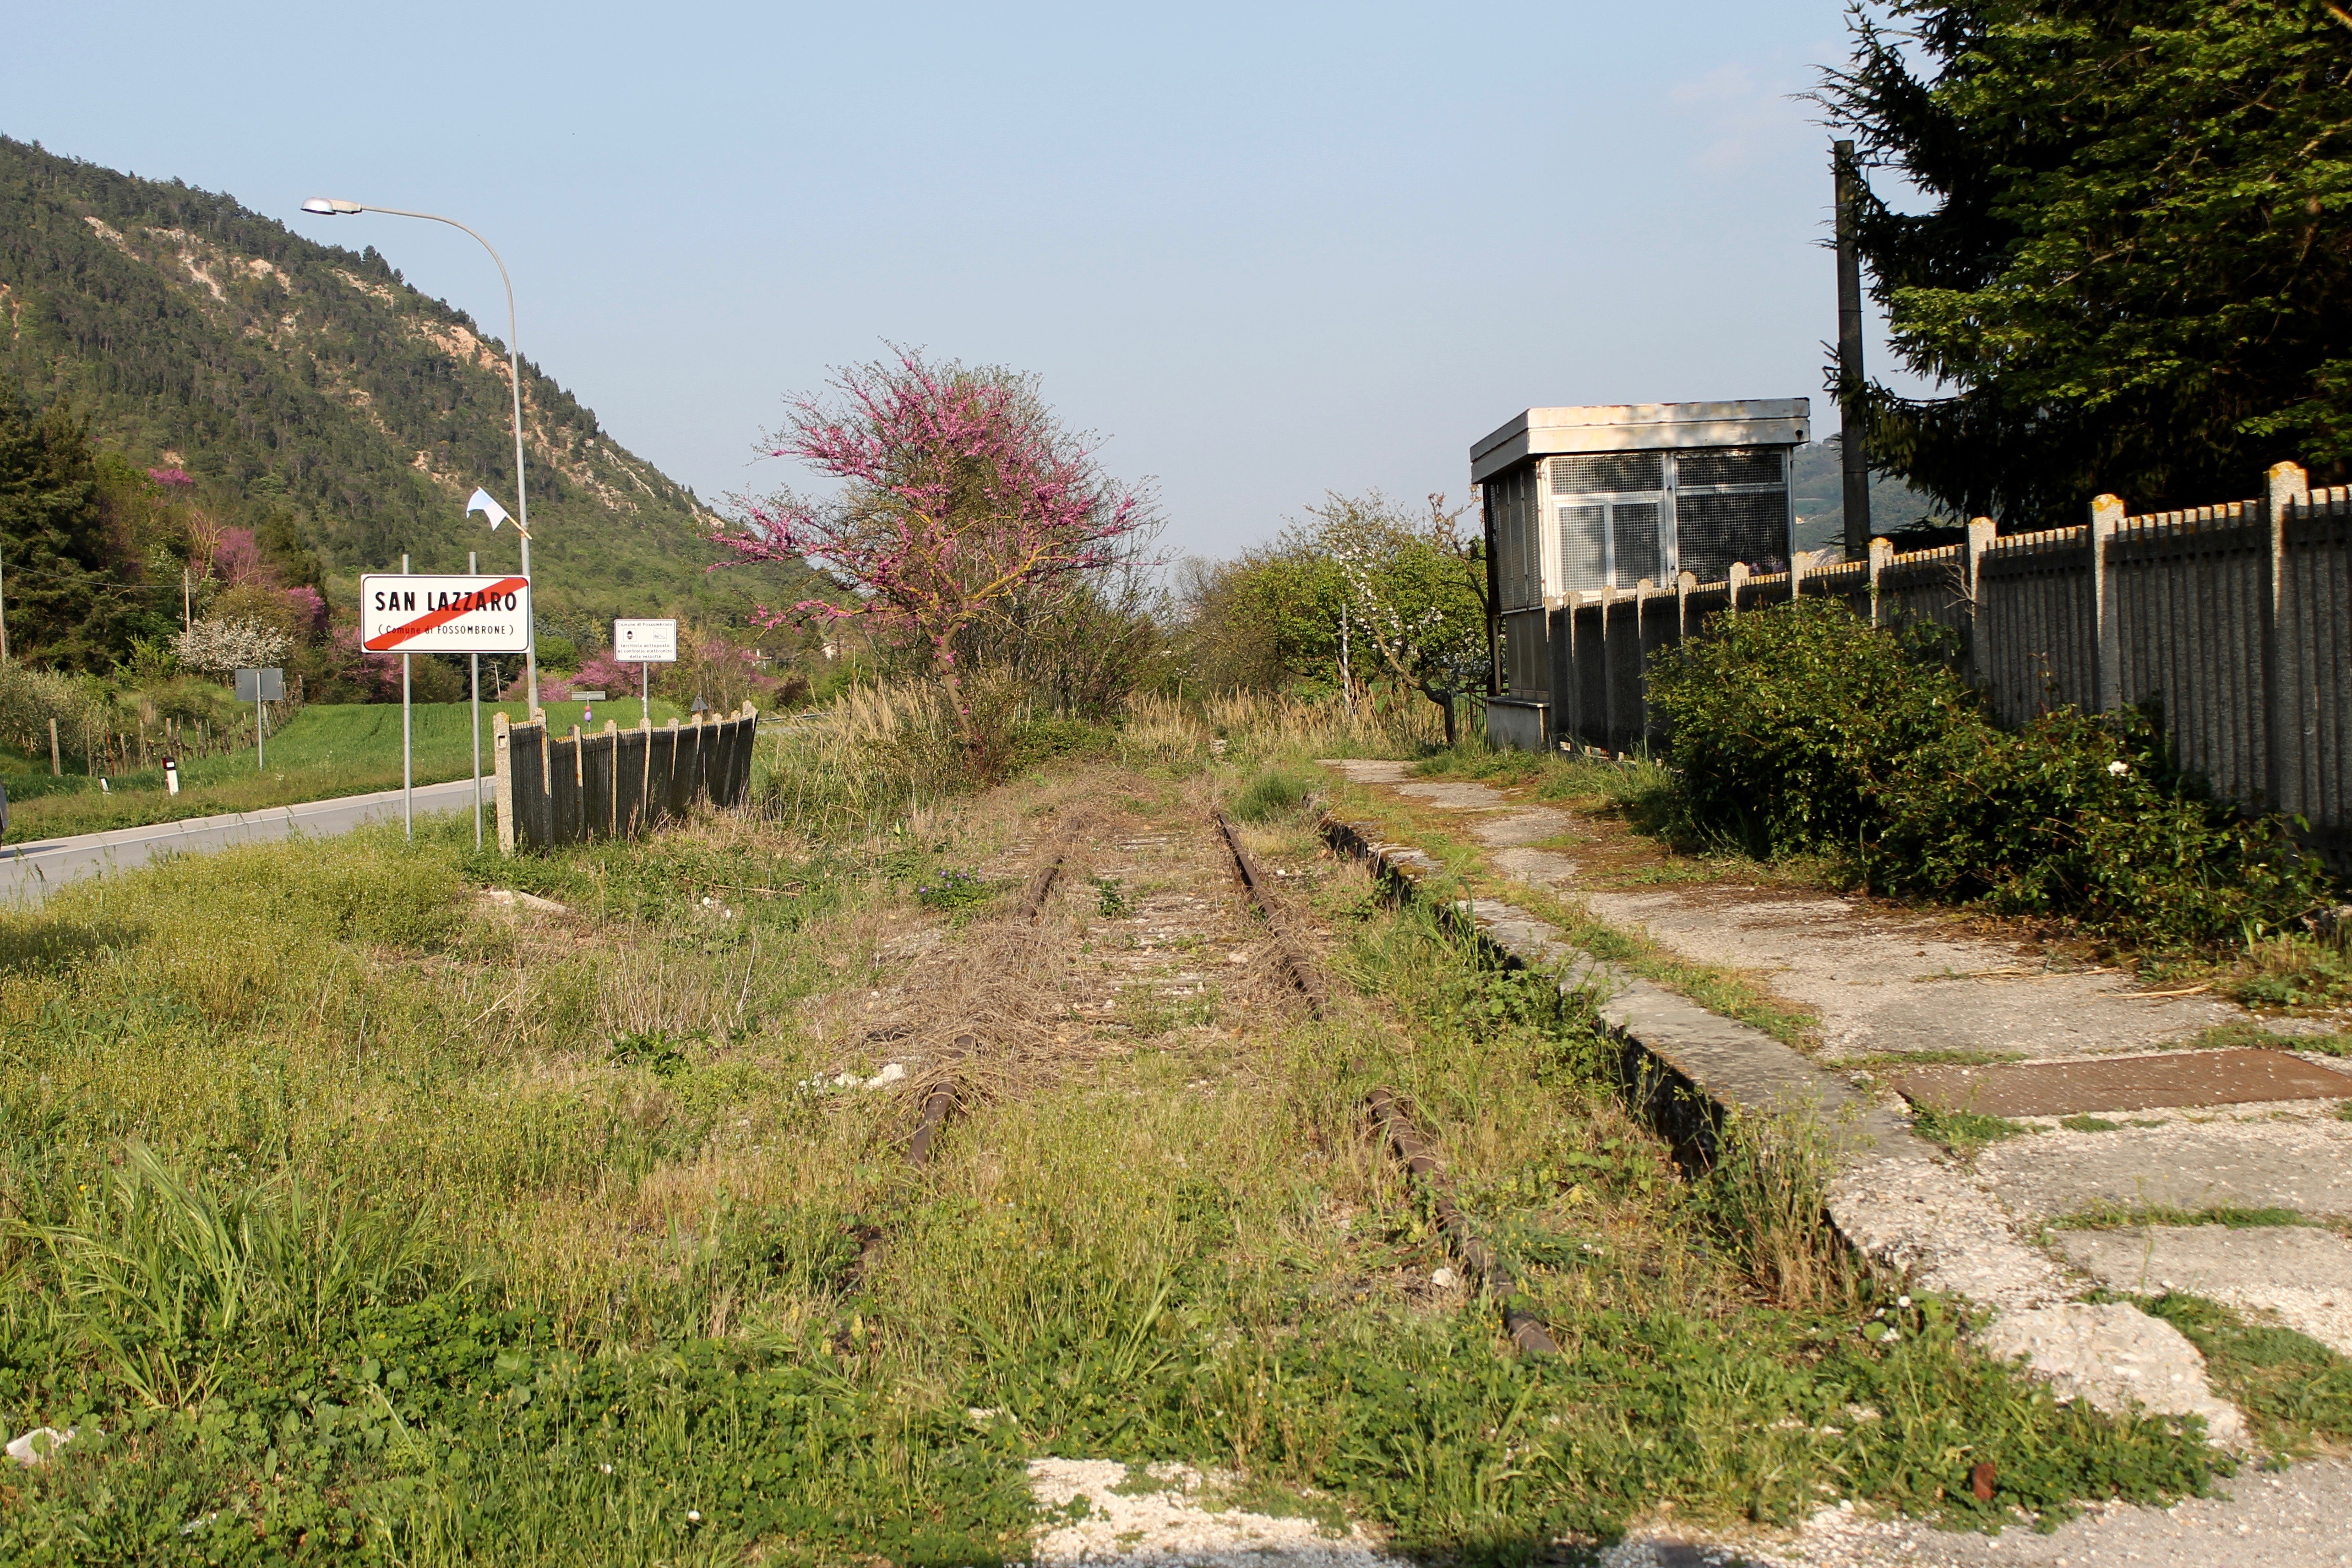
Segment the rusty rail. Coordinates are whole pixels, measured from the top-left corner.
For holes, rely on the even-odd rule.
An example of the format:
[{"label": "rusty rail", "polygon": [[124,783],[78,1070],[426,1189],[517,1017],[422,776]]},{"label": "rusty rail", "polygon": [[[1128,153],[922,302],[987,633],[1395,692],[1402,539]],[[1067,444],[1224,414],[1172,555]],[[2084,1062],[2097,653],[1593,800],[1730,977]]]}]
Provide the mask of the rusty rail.
[{"label": "rusty rail", "polygon": [[[919,1170],[927,1166],[932,1148],[955,1100],[954,1085],[950,1081],[939,1084],[926,1096],[917,1131],[909,1145],[908,1156],[909,1166]],[[967,1033],[957,1037],[953,1046],[960,1055],[968,1056],[977,1051],[980,1044],[975,1035]]]},{"label": "rusty rail", "polygon": [[1289,928],[1284,910],[1268,896],[1265,878],[1244,846],[1234,824],[1221,812],[1215,819],[1236,864],[1248,894],[1267,924],[1286,972],[1318,1016],[1328,1010],[1330,996],[1319,971]]},{"label": "rusty rail", "polygon": [[[1515,1278],[1476,1232],[1454,1198],[1452,1185],[1402,1101],[1384,1086],[1374,1086],[1367,1095],[1367,1108],[1379,1123],[1384,1142],[1392,1150],[1409,1175],[1427,1191],[1439,1224],[1466,1270],[1502,1305],[1505,1331],[1522,1355],[1557,1355],[1559,1349],[1542,1323],[1522,1305]],[[1249,897],[1266,921],[1286,971],[1318,1018],[1329,1010],[1329,994],[1319,971],[1291,930],[1285,911],[1268,894],[1268,885],[1229,817],[1220,812],[1216,818]]]}]

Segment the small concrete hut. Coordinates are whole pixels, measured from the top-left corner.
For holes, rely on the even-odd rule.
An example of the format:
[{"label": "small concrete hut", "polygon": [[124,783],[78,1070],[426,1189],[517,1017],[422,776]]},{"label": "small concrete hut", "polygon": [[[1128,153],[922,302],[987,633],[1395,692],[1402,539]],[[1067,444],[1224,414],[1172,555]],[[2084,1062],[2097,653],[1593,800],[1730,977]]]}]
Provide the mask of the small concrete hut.
[{"label": "small concrete hut", "polygon": [[1540,747],[1548,742],[1547,609],[1573,594],[1672,584],[1685,571],[1703,582],[1721,580],[1735,562],[1773,570],[1790,556],[1790,451],[1809,439],[1809,398],[1528,409],[1472,446],[1472,481],[1480,488],[1496,616],[1496,691],[1489,710],[1489,733],[1498,743]]}]

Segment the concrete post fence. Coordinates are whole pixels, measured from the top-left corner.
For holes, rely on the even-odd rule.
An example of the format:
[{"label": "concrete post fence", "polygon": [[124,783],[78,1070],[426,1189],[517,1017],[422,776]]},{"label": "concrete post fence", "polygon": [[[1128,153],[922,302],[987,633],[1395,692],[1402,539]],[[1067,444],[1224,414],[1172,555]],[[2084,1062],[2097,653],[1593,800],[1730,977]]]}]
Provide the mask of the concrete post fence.
[{"label": "concrete post fence", "polygon": [[609,720],[601,731],[584,735],[575,724],[567,736],[551,739],[545,719],[517,723],[498,713],[493,727],[499,844],[503,854],[604,838],[641,837],[667,820],[686,816],[699,801],[725,808],[739,805],[747,797],[758,718],[757,710],[748,703],[738,713],[708,721],[698,713],[684,727],[674,719],[659,729],[646,723],[624,731]]},{"label": "concrete post fence", "polygon": [[1762,574],[1735,563],[1720,583],[1677,582],[1564,595],[1548,605],[1542,702],[1552,743],[1617,755],[1663,745],[1668,737],[1646,694],[1650,663],[1718,616],[1802,596],[1840,598],[1878,626],[1933,622],[1960,636],[1968,673],[2002,720],[2019,723],[2060,704],[2101,713],[2144,702],[2158,705],[2176,762],[2230,800],[2304,816],[2339,861],[2352,840],[2352,488],[2312,489],[2299,466],[2278,464],[2252,500],[2133,517],[2116,496],[2099,496],[2082,527],[2000,536],[1987,518],[1971,521],[1963,544],[1904,553],[1874,540],[1866,560]]}]

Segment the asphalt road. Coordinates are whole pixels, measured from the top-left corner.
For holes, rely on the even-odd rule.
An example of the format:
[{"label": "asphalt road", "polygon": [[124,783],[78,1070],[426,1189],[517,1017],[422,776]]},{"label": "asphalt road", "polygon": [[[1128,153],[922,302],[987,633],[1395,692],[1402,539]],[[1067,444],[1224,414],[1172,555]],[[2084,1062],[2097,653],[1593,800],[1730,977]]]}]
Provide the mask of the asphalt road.
[{"label": "asphalt road", "polygon": [[[330,799],[249,813],[231,814],[26,843],[0,848],[0,902],[38,902],[51,887],[115,869],[136,868],[166,854],[204,852],[239,844],[339,834],[370,823],[401,818],[403,792],[394,790]],[[470,808],[474,783],[470,779],[415,788],[413,807],[419,816]],[[483,780],[486,835],[496,830],[489,800],[493,781]]]}]

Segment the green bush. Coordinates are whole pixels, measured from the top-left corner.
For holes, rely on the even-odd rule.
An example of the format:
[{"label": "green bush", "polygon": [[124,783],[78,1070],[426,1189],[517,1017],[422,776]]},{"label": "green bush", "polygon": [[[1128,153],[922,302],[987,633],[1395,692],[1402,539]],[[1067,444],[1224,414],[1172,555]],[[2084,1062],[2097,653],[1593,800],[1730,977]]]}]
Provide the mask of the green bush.
[{"label": "green bush", "polygon": [[2240,939],[2283,925],[2313,905],[2319,869],[2276,816],[2251,818],[2194,789],[2168,768],[2160,731],[2148,714],[2132,710],[2113,724],[2068,708],[2044,714],[2014,733],[1973,716],[1919,751],[1880,793],[1882,824],[1862,845],[1861,866],[1873,885],[1887,890],[1983,901],[2001,912],[2071,918],[2087,928],[2169,945]]},{"label": "green bush", "polygon": [[1838,602],[1819,599],[1721,618],[1712,631],[1660,660],[1652,678],[1651,701],[1670,725],[1680,813],[1695,829],[1739,840],[1752,854],[1822,850],[1843,855],[1874,890],[1984,902],[2000,911],[2066,919],[2087,930],[2165,944],[2216,942],[2277,929],[2314,904],[2321,870],[2277,816],[2247,818],[2169,765],[2158,714],[2136,710],[2107,719],[2060,708],[2012,731],[2000,728],[1943,663],[1938,641],[1874,629]]},{"label": "green bush", "polygon": [[1879,816],[1878,795],[1921,749],[1971,718],[1969,693],[1933,656],[1942,650],[1927,631],[1903,637],[1878,631],[1832,600],[1816,600],[1717,618],[1707,636],[1685,644],[1652,665],[1649,699],[1671,729],[1670,762],[1680,772],[1680,801],[1694,827],[1731,837],[1755,855],[1853,845]]},{"label": "green bush", "polygon": [[1298,768],[1274,767],[1259,773],[1234,797],[1231,815],[1244,822],[1260,823],[1297,811],[1310,795],[1318,781],[1311,773]]}]

